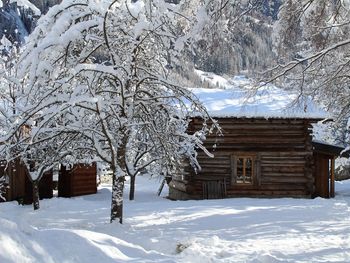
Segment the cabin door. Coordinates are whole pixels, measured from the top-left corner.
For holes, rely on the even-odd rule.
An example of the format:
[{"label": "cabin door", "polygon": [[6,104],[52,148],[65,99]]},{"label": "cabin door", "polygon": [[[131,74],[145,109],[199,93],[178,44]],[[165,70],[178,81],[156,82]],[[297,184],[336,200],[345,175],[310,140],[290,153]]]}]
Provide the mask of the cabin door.
[{"label": "cabin door", "polygon": [[330,156],[320,153],[314,153],[315,167],[314,173],[315,183],[315,192],[314,196],[317,197],[329,198],[330,196],[330,186],[329,181],[330,177],[329,168],[330,170],[329,164]]},{"label": "cabin door", "polygon": [[226,185],[225,180],[210,180],[212,181],[207,181],[203,182],[203,199],[218,199],[225,198],[226,196]]}]

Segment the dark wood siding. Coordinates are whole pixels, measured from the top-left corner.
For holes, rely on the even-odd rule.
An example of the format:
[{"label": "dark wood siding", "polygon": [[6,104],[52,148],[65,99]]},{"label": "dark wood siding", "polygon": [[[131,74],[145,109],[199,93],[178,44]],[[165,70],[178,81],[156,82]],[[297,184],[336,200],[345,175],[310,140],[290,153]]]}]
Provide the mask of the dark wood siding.
[{"label": "dark wood siding", "polygon": [[[195,198],[204,197],[203,182],[214,181],[219,181],[225,184],[226,197],[241,196],[278,196],[311,197],[314,191],[313,164],[313,153],[310,132],[312,120],[298,119],[268,119],[234,118],[219,118],[219,124],[222,129],[222,135],[208,135],[204,144],[216,157],[211,158],[201,151],[198,155],[198,160],[202,168],[196,175],[190,167],[185,168],[186,173],[181,177],[175,177],[173,181],[182,182],[190,190],[185,193]],[[235,156],[243,155],[254,155],[254,179],[252,184],[246,185],[236,184],[234,179],[235,173]],[[200,129],[202,123],[200,119],[194,119],[191,124],[189,132]]]},{"label": "dark wood siding", "polygon": [[63,197],[68,197],[97,193],[97,186],[96,177],[97,173],[96,168],[96,162],[91,165],[75,164],[72,169],[68,169],[64,166],[62,166],[59,174],[58,189],[58,196]]},{"label": "dark wood siding", "polygon": [[[48,198],[52,198],[53,196],[53,175],[52,171],[49,171],[44,174],[39,183],[39,195],[40,199]],[[26,193],[23,200],[24,204],[32,204],[33,200],[33,189],[32,182],[30,181],[28,176],[26,176],[25,179],[25,193]]]},{"label": "dark wood siding", "polygon": [[[7,177],[8,187],[7,187],[5,196],[7,201],[17,200],[21,203],[26,204],[31,204],[33,196],[32,195],[32,184],[27,173],[26,167],[21,164],[19,160],[16,160],[7,165],[6,161],[0,161],[0,177]],[[53,189],[52,172],[46,172],[42,178],[39,183],[39,193],[40,199],[47,198],[52,198],[53,194]]]},{"label": "dark wood siding", "polygon": [[322,153],[316,153],[314,154],[315,166],[314,172],[315,182],[315,192],[314,196],[319,196],[325,198],[329,198],[330,196],[330,188],[329,181],[330,177],[329,170],[329,160],[333,158],[332,156],[326,155]]}]

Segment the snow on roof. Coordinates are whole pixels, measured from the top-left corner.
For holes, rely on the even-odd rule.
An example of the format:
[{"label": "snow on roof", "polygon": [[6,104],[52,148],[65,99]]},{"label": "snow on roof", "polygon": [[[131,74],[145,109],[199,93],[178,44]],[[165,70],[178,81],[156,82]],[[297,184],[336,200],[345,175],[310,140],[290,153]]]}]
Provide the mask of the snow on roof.
[{"label": "snow on roof", "polygon": [[236,76],[231,79],[226,79],[220,76],[214,74],[196,70],[196,73],[203,79],[219,87],[214,89],[204,88],[195,88],[191,89],[208,110],[209,114],[213,117],[245,117],[250,118],[254,117],[271,118],[298,118],[321,119],[328,118],[330,115],[320,108],[309,98],[298,97],[298,94],[294,94],[270,84],[256,89],[253,84],[253,81],[243,76]]}]

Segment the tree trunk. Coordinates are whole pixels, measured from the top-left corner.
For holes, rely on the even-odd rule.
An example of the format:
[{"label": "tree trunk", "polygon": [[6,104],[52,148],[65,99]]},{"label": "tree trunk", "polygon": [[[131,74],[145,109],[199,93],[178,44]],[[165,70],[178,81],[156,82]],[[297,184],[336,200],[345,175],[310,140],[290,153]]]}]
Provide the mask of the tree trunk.
[{"label": "tree trunk", "polygon": [[123,194],[125,177],[124,175],[120,175],[118,176],[115,172],[113,175],[112,196],[111,211],[111,215],[110,222],[112,223],[114,220],[119,219],[119,223],[122,224],[123,220]]},{"label": "tree trunk", "polygon": [[116,154],[117,158],[114,163],[118,165],[112,165],[113,177],[112,193],[111,216],[110,221],[111,223],[118,218],[121,225],[123,221],[123,195],[125,178],[126,164],[125,155],[126,157],[126,147],[128,138],[126,130],[123,131],[124,136],[121,140],[122,142],[119,146],[118,153]]},{"label": "tree trunk", "polygon": [[40,208],[39,199],[39,182],[38,180],[34,180],[32,181],[33,191],[33,206],[34,210],[38,210]]},{"label": "tree trunk", "polygon": [[132,200],[130,201],[134,200],[135,192],[135,185],[136,177],[137,176],[134,175],[130,176],[130,187],[129,196],[129,200]]}]

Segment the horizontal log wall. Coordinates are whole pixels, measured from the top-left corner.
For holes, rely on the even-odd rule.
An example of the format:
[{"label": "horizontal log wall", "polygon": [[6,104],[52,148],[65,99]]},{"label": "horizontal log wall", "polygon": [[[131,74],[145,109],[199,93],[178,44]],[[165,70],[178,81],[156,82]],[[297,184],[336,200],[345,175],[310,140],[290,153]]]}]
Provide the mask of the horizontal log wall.
[{"label": "horizontal log wall", "polygon": [[97,184],[96,180],[97,172],[96,164],[94,163],[91,165],[74,165],[72,169],[68,170],[63,166],[62,167],[59,175],[58,196],[69,197],[89,194],[93,194],[97,192]]},{"label": "horizontal log wall", "polygon": [[[226,187],[226,196],[280,196],[311,197],[314,190],[313,167],[313,157],[310,132],[310,124],[313,120],[295,119],[250,119],[222,118],[218,120],[222,130],[222,135],[209,135],[204,143],[207,149],[216,156],[212,158],[199,151],[198,158],[201,169],[196,175],[190,166],[185,168],[186,174],[183,175],[181,179],[177,178],[173,181],[182,181],[191,191],[185,192],[197,198],[203,194],[203,185],[207,181],[213,181],[218,180],[225,181]],[[254,155],[255,175],[253,185],[243,185],[235,184],[232,179],[232,157],[243,155]],[[202,121],[199,119],[194,119],[191,124],[189,132],[201,129]]]},{"label": "horizontal log wall", "polygon": [[[11,201],[16,200],[24,204],[31,204],[33,200],[33,196],[32,189],[33,188],[32,183],[29,178],[26,168],[18,159],[8,164],[5,160],[0,160],[0,178],[6,178],[6,188],[1,190],[5,192],[4,194],[6,201]],[[40,199],[47,198],[52,198],[53,192],[52,171],[51,171],[44,174],[44,175],[39,182],[39,193]],[[0,202],[3,201],[5,200],[0,200]]]}]

